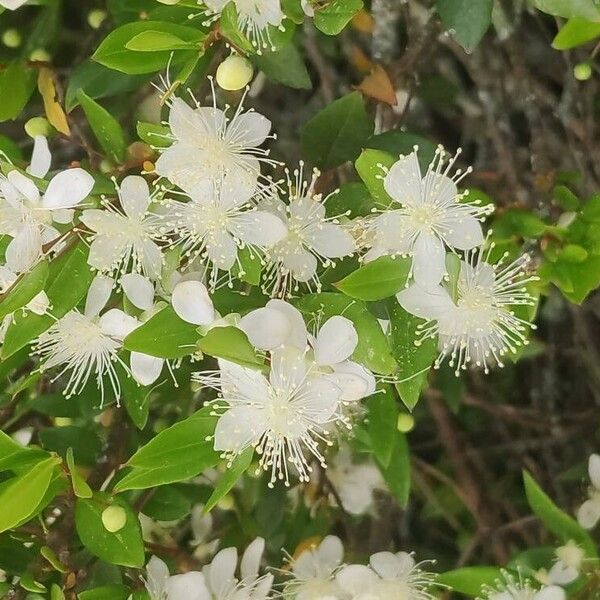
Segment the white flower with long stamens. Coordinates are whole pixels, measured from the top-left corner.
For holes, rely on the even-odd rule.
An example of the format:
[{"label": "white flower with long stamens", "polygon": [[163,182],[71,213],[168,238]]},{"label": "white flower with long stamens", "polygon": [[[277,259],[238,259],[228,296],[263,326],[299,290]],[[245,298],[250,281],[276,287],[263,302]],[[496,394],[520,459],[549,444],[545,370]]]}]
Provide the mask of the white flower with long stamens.
[{"label": "white flower with long stamens", "polygon": [[416,563],[412,555],[405,552],[399,552],[395,554],[388,552],[380,552],[370,556],[370,568],[363,565],[350,565],[340,570],[336,576],[337,582],[350,600],[397,600],[401,599],[420,600],[433,600],[436,596],[432,590],[436,576],[422,569],[423,563]]},{"label": "white flower with long stamens", "polygon": [[291,347],[284,347],[272,353],[269,377],[264,376],[260,371],[246,368],[224,360],[219,360],[219,371],[215,374],[197,373],[195,380],[218,390],[220,398],[214,403],[215,411],[219,416],[214,437],[214,448],[230,461],[250,447],[254,448],[260,456],[260,468],[271,472],[270,488],[278,478],[289,486],[291,466],[297,472],[301,481],[308,481],[312,469],[308,454],[313,456],[325,467],[325,459],[319,448],[319,442],[323,441],[329,444],[327,427],[338,418],[342,390],[328,378],[314,374],[312,364],[307,360],[306,353]]},{"label": "white flower with long stamens", "polygon": [[284,585],[283,597],[298,600],[340,600],[344,597],[341,589],[335,579],[335,575],[342,565],[344,549],[341,541],[337,536],[328,535],[318,544],[302,551],[297,558],[290,558],[291,571],[284,572],[292,579]]},{"label": "white flower with long stamens", "polygon": [[226,174],[233,180],[246,180],[252,177],[256,180],[260,173],[260,162],[274,164],[268,157],[269,151],[260,147],[270,135],[271,123],[267,118],[251,110],[243,113],[242,102],[230,119],[227,115],[227,107],[224,112],[216,107],[216,99],[212,107],[197,106],[193,108],[180,98],[175,98],[170,101],[169,122],[171,145],[165,148],[157,148],[162,153],[155,165],[156,172],[189,194],[194,194],[197,187],[208,181],[221,180]]},{"label": "white flower with long stamens", "polygon": [[262,254],[264,250],[281,240],[287,233],[286,227],[280,218],[264,210],[257,210],[253,200],[256,193],[256,178],[251,175],[238,179],[234,174],[230,174],[219,181],[207,181],[197,187],[189,202],[172,201],[168,202],[168,214],[166,219],[181,241],[184,254],[193,258],[199,256],[211,266],[211,285],[214,289],[218,283],[218,270],[228,272],[231,280],[231,271],[235,265],[243,272],[238,256],[239,248],[249,247],[253,253]]},{"label": "white flower with long stamens", "polygon": [[555,551],[555,555],[556,559],[549,571],[542,569],[536,573],[536,579],[544,585],[559,585],[564,586],[576,580],[579,576],[583,562],[585,558],[585,552],[574,540],[569,540],[564,546],[558,547]]},{"label": "white flower with long stamens", "polygon": [[118,355],[124,338],[139,325],[137,320],[118,309],[110,309],[100,317],[100,313],[110,298],[113,281],[99,274],[94,280],[89,288],[84,313],[73,309],[38,337],[35,352],[42,357],[41,369],[45,370],[62,367],[55,380],[69,372],[69,377],[63,393],[69,397],[81,392],[91,376],[95,376],[101,396],[101,402],[104,402],[104,380],[106,376],[118,402],[120,398],[121,388],[116,368],[119,363],[127,373],[128,369]]},{"label": "white flower with long stamens", "polygon": [[[73,208],[89,195],[94,184],[93,178],[84,169],[74,168],[59,173],[52,178],[45,192],[41,194],[33,180],[16,170],[10,171],[6,177],[0,175],[0,234],[5,234],[12,238],[6,250],[6,264],[13,271],[19,273],[30,269],[43,256],[43,246],[59,238],[60,234],[54,225],[70,223],[73,217]],[[40,136],[36,136],[31,164],[27,171],[32,177],[43,178],[50,168],[50,156],[46,139]]]},{"label": "white flower with long stamens", "polygon": [[561,587],[554,585],[543,585],[539,587],[529,580],[524,580],[519,573],[517,578],[508,573],[504,573],[504,581],[500,581],[495,587],[485,586],[479,600],[566,600],[566,593]]},{"label": "white flower with long stamens", "polygon": [[[238,27],[247,37],[260,54],[262,49],[270,48],[275,49],[270,36],[269,27],[281,28],[285,16],[281,6],[281,0],[233,0],[238,16]],[[230,0],[200,0],[207,8],[206,14],[209,18],[206,24],[210,24],[218,17],[228,4]]]},{"label": "white flower with long stamens", "polygon": [[526,288],[526,284],[538,278],[525,272],[530,258],[525,254],[508,264],[504,263],[506,255],[494,265],[484,262],[484,250],[479,249],[467,254],[466,261],[462,261],[458,281],[457,296],[454,301],[445,287],[435,285],[426,287],[415,284],[397,294],[398,303],[408,312],[427,321],[420,329],[418,344],[423,339],[439,335],[439,355],[435,363],[436,368],[448,356],[450,366],[454,367],[457,375],[471,363],[482,367],[487,374],[492,361],[503,367],[502,357],[508,352],[514,353],[519,347],[528,343],[526,335],[529,329],[536,326],[514,313],[518,306],[532,306],[536,303]]},{"label": "white flower with long stamens", "polygon": [[300,168],[293,171],[293,179],[286,168],[287,184],[287,204],[282,201],[272,189],[270,197],[258,205],[261,209],[270,210],[285,221],[288,232],[285,238],[268,250],[267,257],[270,263],[265,274],[265,291],[270,290],[274,296],[286,296],[299,289],[299,283],[306,283],[320,290],[320,283],[317,273],[318,266],[334,266],[334,259],[352,255],[356,250],[356,243],[350,232],[342,225],[337,217],[327,217],[325,213],[325,203],[330,196],[323,199],[322,194],[316,193],[315,187],[320,173],[315,170],[309,183],[303,180],[303,163],[300,163]]},{"label": "white flower with long stamens", "polygon": [[149,210],[152,200],[149,187],[145,179],[139,176],[127,176],[117,188],[122,211],[109,202],[104,201],[104,209],[86,209],[81,216],[81,220],[93,233],[88,262],[94,268],[103,273],[125,273],[129,271],[140,272],[152,279],[157,279],[160,275],[163,262],[162,252],[158,243],[164,240],[167,229],[162,217]]},{"label": "white flower with long stamens", "polygon": [[384,188],[394,201],[390,207],[365,221],[365,245],[371,247],[363,259],[369,261],[384,255],[410,255],[412,259],[412,273],[416,282],[422,285],[438,284],[446,273],[445,258],[446,247],[452,250],[468,250],[479,246],[484,240],[480,221],[490,210],[486,207],[480,207],[478,201],[470,202],[465,201],[466,193],[458,193],[457,184],[470,170],[463,172],[459,169],[452,177],[450,174],[458,154],[446,164],[446,152],[439,146],[426,173],[422,175],[419,164],[417,150],[399,159],[383,176]]},{"label": "white flower with long stamens", "polygon": [[577,519],[581,526],[587,529],[593,529],[600,519],[600,455],[596,454],[592,454],[589,459],[588,465],[588,469],[591,485],[589,492],[589,499],[584,502],[577,512]]}]

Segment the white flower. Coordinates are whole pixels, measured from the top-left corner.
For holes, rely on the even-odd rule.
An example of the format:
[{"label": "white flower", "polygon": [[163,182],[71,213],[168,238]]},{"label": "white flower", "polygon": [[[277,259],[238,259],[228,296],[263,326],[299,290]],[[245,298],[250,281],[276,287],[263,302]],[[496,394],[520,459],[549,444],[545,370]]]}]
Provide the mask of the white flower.
[{"label": "white flower", "polygon": [[263,116],[253,111],[242,112],[241,103],[230,120],[225,112],[213,106],[192,108],[180,98],[174,98],[170,104],[169,120],[170,134],[173,144],[166,148],[159,149],[162,153],[155,166],[156,172],[190,194],[194,194],[198,186],[208,181],[221,180],[226,174],[236,181],[245,181],[251,176],[255,179],[260,174],[260,162],[272,162],[268,157],[268,151],[259,147],[269,136],[271,122]]},{"label": "white flower", "polygon": [[315,336],[309,335],[302,314],[288,302],[273,298],[264,307],[250,312],[241,319],[238,325],[247,335],[251,343],[258,349],[270,351],[287,346],[303,351],[310,347],[312,352],[306,358],[315,362],[313,372],[327,376],[342,390],[341,401],[346,402],[355,402],[375,392],[375,381],[371,372],[357,363],[349,360],[358,343],[358,335],[352,322],[341,316],[333,316],[324,323]]},{"label": "white flower", "polygon": [[[60,235],[59,231],[54,227],[54,223],[71,223],[73,216],[73,208],[89,195],[94,184],[93,178],[84,169],[74,168],[59,173],[52,178],[42,196],[35,182],[15,169],[5,177],[0,175],[0,234],[5,234],[12,238],[6,250],[6,263],[11,270],[18,273],[28,270],[40,259],[43,253],[43,245],[56,240]],[[32,161],[27,173],[35,177],[43,178],[49,170],[50,158],[46,139],[41,136],[36,136]]]},{"label": "white flower", "polygon": [[437,368],[446,357],[450,357],[449,365],[454,367],[457,374],[470,363],[483,367],[487,374],[492,360],[502,367],[502,356],[508,352],[515,352],[517,348],[528,343],[526,336],[528,328],[536,328],[533,324],[517,316],[513,309],[519,306],[532,306],[535,302],[524,286],[529,282],[537,280],[536,276],[528,276],[525,271],[530,258],[525,254],[506,266],[503,259],[493,265],[483,261],[483,251],[475,251],[467,254],[466,261],[461,262],[456,302],[452,299],[446,288],[439,285],[422,286],[415,284],[397,294],[398,303],[408,312],[427,321],[421,328],[420,340],[438,335],[440,354],[435,364]]},{"label": "white flower", "polygon": [[380,552],[370,556],[370,568],[362,565],[350,565],[342,569],[336,576],[339,585],[349,596],[350,600],[433,600],[436,596],[429,590],[435,581],[435,575],[421,569],[420,564],[416,564],[412,555],[405,552],[399,552],[395,554],[388,552]]},{"label": "white flower", "polygon": [[343,544],[337,536],[328,535],[318,545],[305,550],[295,559],[290,559],[291,571],[287,574],[292,578],[285,586],[284,597],[288,597],[289,593],[294,600],[342,600],[342,591],[335,579],[336,572],[340,569],[343,559]]},{"label": "white flower", "polygon": [[[260,54],[262,48],[274,47],[269,34],[269,26],[281,28],[284,17],[280,0],[233,0],[238,16],[238,26],[245,34]],[[209,17],[208,24],[218,17],[230,0],[201,0],[207,8],[206,13]]]},{"label": "white flower", "polygon": [[559,547],[555,550],[556,560],[546,575],[546,581],[541,581],[546,584],[566,585],[578,578],[585,555],[583,549],[578,546],[575,541],[570,540],[563,546]]},{"label": "white flower", "polygon": [[230,272],[236,264],[241,268],[238,258],[238,249],[247,246],[254,252],[261,252],[283,238],[288,231],[280,218],[264,210],[257,210],[253,202],[253,198],[256,192],[256,180],[254,176],[245,174],[241,179],[230,173],[220,181],[207,181],[197,186],[189,202],[170,201],[168,205],[169,212],[168,221],[181,240],[184,253],[193,257],[200,256],[212,266],[212,287],[217,285],[218,270]]},{"label": "white flower", "polygon": [[368,261],[384,255],[409,255],[413,257],[412,274],[418,284],[438,284],[446,272],[445,259],[445,246],[451,249],[466,250],[479,246],[483,241],[480,219],[488,212],[487,208],[477,206],[478,202],[464,202],[465,194],[458,194],[457,184],[465,174],[459,170],[450,178],[449,173],[457,157],[444,166],[446,154],[440,146],[425,175],[421,174],[416,150],[393,165],[384,177],[384,188],[394,201],[389,209],[366,221],[366,241],[370,249],[364,259]]},{"label": "white flower", "polygon": [[327,441],[327,426],[337,420],[342,390],[329,379],[312,373],[312,365],[306,358],[306,353],[291,347],[272,352],[269,378],[257,371],[223,360],[219,361],[219,370],[216,375],[197,373],[195,379],[218,390],[220,398],[214,405],[220,414],[214,434],[214,448],[231,461],[249,447],[254,447],[260,456],[259,464],[262,469],[271,471],[270,488],[278,478],[289,486],[289,468],[291,464],[297,472],[301,481],[308,481],[311,468],[306,453],[311,454],[325,467],[324,458],[319,449],[319,441]]},{"label": "white flower", "polygon": [[15,10],[19,8],[24,5],[27,1],[28,0],[0,0],[0,6],[1,6],[9,10]]},{"label": "white flower", "polygon": [[86,209],[81,216],[81,221],[93,231],[88,263],[94,268],[106,273],[120,272],[125,273],[129,270],[142,273],[153,280],[160,276],[163,259],[161,250],[157,243],[163,240],[166,229],[161,217],[149,211],[149,207],[152,200],[147,182],[141,176],[127,176],[118,189],[118,193],[122,211],[109,202],[104,203],[104,209]]},{"label": "white flower", "polygon": [[63,393],[68,397],[80,392],[89,380],[90,376],[94,375],[101,394],[101,402],[104,403],[104,377],[106,376],[117,400],[120,400],[121,388],[116,369],[117,362],[127,371],[127,367],[118,356],[118,352],[122,345],[122,341],[138,324],[137,320],[118,309],[111,309],[99,317],[101,311],[109,300],[113,283],[109,278],[99,275],[93,281],[88,292],[84,313],[73,309],[38,337],[35,352],[42,357],[41,369],[46,370],[61,366],[61,370],[55,379],[70,371],[69,378]]},{"label": "white flower", "polygon": [[491,588],[487,586],[482,590],[482,597],[486,600],[565,600],[566,596],[565,591],[560,587],[553,585],[548,586],[544,585],[540,588],[534,587],[530,581],[523,581],[520,575],[518,581],[511,574],[504,574],[505,582],[501,583],[495,588]]},{"label": "white flower", "polygon": [[273,295],[285,296],[299,289],[298,283],[313,283],[319,291],[321,286],[317,274],[318,265],[329,266],[334,264],[333,259],[352,255],[356,250],[356,242],[348,230],[341,225],[336,217],[325,217],[325,203],[330,196],[324,199],[314,190],[320,172],[315,170],[310,182],[303,181],[303,163],[300,168],[293,171],[293,181],[287,169],[287,205],[271,190],[271,197],[261,203],[259,207],[271,211],[281,217],[287,224],[287,235],[267,252],[267,258],[271,263],[265,275],[265,290],[271,289]]},{"label": "white flower", "polygon": [[266,600],[271,589],[273,577],[269,575],[259,577],[258,572],[265,541],[261,538],[256,538],[245,551],[240,564],[240,580],[235,575],[238,554],[236,548],[227,548],[217,553],[210,565],[205,566],[201,572],[194,571],[179,575],[171,576],[165,563],[156,557],[152,557],[147,566],[146,588],[151,600]]},{"label": "white flower", "polygon": [[379,468],[370,462],[356,463],[352,461],[352,455],[349,447],[345,445],[337,451],[327,474],[328,478],[340,497],[344,510],[353,515],[361,515],[367,512],[373,503],[375,489],[386,489]]},{"label": "white flower", "polygon": [[592,454],[589,458],[588,469],[591,485],[589,492],[589,499],[582,504],[577,513],[577,518],[581,526],[587,529],[593,529],[600,519],[600,455],[596,454]]}]

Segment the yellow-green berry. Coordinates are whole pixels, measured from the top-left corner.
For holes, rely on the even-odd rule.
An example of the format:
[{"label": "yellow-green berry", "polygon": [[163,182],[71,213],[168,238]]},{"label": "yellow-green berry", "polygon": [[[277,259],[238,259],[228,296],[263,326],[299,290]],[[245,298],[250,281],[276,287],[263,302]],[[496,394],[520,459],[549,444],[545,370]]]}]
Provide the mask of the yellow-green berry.
[{"label": "yellow-green berry", "polygon": [[584,62],[577,64],[574,68],[574,76],[577,80],[581,81],[585,81],[590,79],[592,75],[592,68],[589,62]]},{"label": "yellow-green berry", "polygon": [[121,506],[113,505],[106,508],[101,515],[102,522],[106,530],[112,533],[115,533],[119,531],[125,526],[127,519],[126,511]]},{"label": "yellow-green berry", "polygon": [[22,39],[21,35],[18,30],[14,29],[9,29],[4,32],[2,36],[2,42],[6,47],[11,48],[17,48],[21,45]]},{"label": "yellow-green berry", "polygon": [[44,49],[39,48],[33,51],[30,55],[30,61],[48,62],[52,61],[51,60],[51,55]]},{"label": "yellow-green berry", "polygon": [[397,430],[403,433],[407,433],[411,431],[414,427],[415,423],[413,416],[407,413],[402,413],[398,416],[397,423]]},{"label": "yellow-green berry", "polygon": [[234,91],[242,89],[251,81],[253,74],[253,67],[249,60],[241,56],[235,55],[229,55],[219,66],[216,73],[216,79],[217,83],[223,90]]},{"label": "yellow-green berry", "polygon": [[87,17],[87,21],[89,25],[92,29],[99,29],[102,24],[107,17],[107,13],[103,10],[99,9],[96,9],[89,12]]}]

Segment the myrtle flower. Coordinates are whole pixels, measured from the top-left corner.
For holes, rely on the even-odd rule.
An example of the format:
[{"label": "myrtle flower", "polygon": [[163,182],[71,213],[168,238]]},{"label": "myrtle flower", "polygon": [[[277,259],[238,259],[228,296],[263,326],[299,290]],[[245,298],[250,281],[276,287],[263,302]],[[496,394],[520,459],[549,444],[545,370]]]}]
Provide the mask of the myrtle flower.
[{"label": "myrtle flower", "polygon": [[229,175],[232,181],[242,181],[259,176],[261,162],[272,163],[268,157],[269,151],[259,147],[269,136],[271,122],[263,116],[251,110],[244,112],[241,102],[231,119],[227,115],[227,109],[223,111],[217,108],[213,93],[213,107],[204,107],[196,103],[196,108],[192,108],[180,98],[175,98],[170,101],[169,122],[171,145],[165,148],[159,148],[161,155],[155,165],[156,172],[189,194],[194,194],[197,187],[208,181],[221,180],[225,174]]},{"label": "myrtle flower", "polygon": [[[262,54],[260,49],[267,48],[275,49],[269,33],[269,26],[282,28],[282,22],[285,16],[282,9],[280,0],[254,0],[250,3],[246,0],[233,0],[238,16],[238,25],[257,50],[258,54]],[[207,24],[219,17],[221,13],[228,4],[230,0],[201,0],[206,7],[206,13],[209,18]]]},{"label": "myrtle flower", "polygon": [[247,174],[239,179],[232,172],[219,181],[206,181],[196,187],[190,201],[186,202],[172,200],[168,204],[168,223],[180,238],[184,254],[192,257],[199,256],[211,265],[211,284],[213,288],[217,286],[219,269],[230,273],[236,264],[242,270],[238,257],[238,250],[246,246],[259,253],[281,240],[287,233],[286,227],[280,218],[264,210],[257,210],[253,201],[256,191],[256,180],[253,175]]},{"label": "myrtle flower", "polygon": [[255,448],[260,457],[259,468],[271,472],[269,487],[279,478],[289,487],[289,473],[290,465],[297,471],[300,481],[308,481],[312,468],[307,454],[312,455],[325,467],[325,459],[319,448],[320,440],[329,443],[327,426],[337,420],[342,390],[325,376],[312,375],[312,366],[304,352],[288,347],[272,353],[268,377],[257,371],[223,360],[219,360],[219,370],[215,374],[205,373],[195,373],[195,380],[218,390],[220,399],[214,403],[215,413],[219,416],[214,435],[214,448],[230,461],[249,448]]},{"label": "myrtle flower", "polygon": [[380,552],[370,556],[370,567],[362,565],[350,565],[343,568],[336,574],[336,579],[342,590],[348,594],[348,598],[352,600],[394,600],[404,598],[412,600],[432,600],[436,597],[430,590],[435,581],[435,575],[422,569],[422,563],[417,564],[412,555],[405,552],[399,552],[395,554],[388,552]]},{"label": "myrtle flower", "polygon": [[[73,208],[89,195],[94,184],[93,178],[84,169],[74,168],[59,173],[51,179],[45,192],[41,194],[33,180],[16,170],[11,171],[6,177],[0,175],[0,233],[12,238],[6,249],[6,266],[16,273],[26,271],[36,264],[43,254],[43,246],[59,238],[60,234],[53,223],[65,224],[71,222],[73,217]],[[36,136],[34,151],[28,173],[34,177],[44,178],[50,168],[50,155],[45,137]]]},{"label": "myrtle flower", "polygon": [[118,402],[120,398],[121,388],[116,368],[118,363],[128,372],[127,367],[119,357],[118,352],[125,337],[138,326],[137,320],[118,309],[110,309],[100,316],[100,313],[110,298],[113,282],[107,277],[100,275],[93,280],[88,293],[83,314],[74,308],[38,337],[35,352],[40,355],[42,360],[41,369],[45,370],[62,367],[55,380],[66,373],[70,373],[64,391],[65,397],[70,397],[80,392],[93,374],[101,394],[101,402],[104,403],[104,377],[106,377]]},{"label": "myrtle flower", "polygon": [[337,571],[341,568],[344,550],[341,540],[336,536],[328,535],[318,545],[314,545],[302,551],[297,558],[290,558],[291,571],[285,573],[291,578],[284,586],[284,597],[296,600],[342,600],[342,591],[335,578]]},{"label": "myrtle flower", "polygon": [[581,526],[587,529],[593,529],[600,519],[600,455],[596,454],[592,454],[589,458],[588,465],[588,469],[591,485],[589,492],[589,499],[582,504],[577,513],[577,518]]},{"label": "myrtle flower", "polygon": [[350,514],[357,515],[365,514],[373,505],[375,489],[385,489],[385,485],[379,469],[371,462],[356,463],[352,459],[352,454],[348,445],[343,445],[335,455],[328,471],[328,479],[335,489],[341,501],[343,509]]},{"label": "myrtle flower", "polygon": [[306,358],[314,362],[313,372],[328,377],[342,390],[341,401],[346,402],[355,402],[375,392],[375,381],[371,372],[361,365],[349,359],[355,350],[358,343],[358,335],[352,322],[346,318],[338,315],[332,317],[325,322],[314,335],[310,335],[300,311],[287,302],[279,299],[272,299],[263,307],[250,312],[241,319],[238,325],[246,334],[253,345],[260,350],[272,351],[284,347],[292,347],[300,351],[310,350]]},{"label": "myrtle flower", "polygon": [[512,574],[504,573],[504,582],[498,582],[496,587],[484,586],[480,600],[565,600],[566,596],[565,592],[561,587],[554,585],[542,585],[540,588],[528,580],[523,580],[520,574],[516,579]]},{"label": "myrtle flower", "polygon": [[205,566],[201,571],[192,571],[184,574],[171,576],[165,563],[156,557],[151,558],[146,568],[147,575],[146,588],[151,600],[267,600],[272,586],[273,576],[269,574],[261,577],[258,573],[262,554],[264,550],[264,539],[256,538],[248,547],[244,553],[240,563],[240,580],[235,575],[238,559],[237,549],[233,548],[226,548],[217,553],[210,565]]},{"label": "myrtle flower", "polygon": [[152,279],[160,277],[163,258],[158,242],[163,241],[166,230],[165,224],[160,216],[149,211],[152,199],[147,181],[139,176],[127,176],[117,190],[122,211],[109,202],[104,201],[104,209],[86,209],[81,216],[81,220],[93,233],[88,262],[94,268],[103,273],[125,273],[129,271],[140,272]]},{"label": "myrtle flower", "polygon": [[517,348],[528,343],[526,336],[528,329],[536,326],[514,314],[514,307],[534,305],[534,300],[525,287],[528,282],[537,280],[536,276],[530,276],[525,272],[530,258],[524,254],[509,264],[505,264],[506,255],[494,265],[483,260],[484,250],[477,250],[466,254],[466,261],[461,261],[456,301],[452,298],[446,288],[439,285],[422,286],[417,283],[397,294],[398,301],[403,308],[415,316],[426,319],[426,323],[420,326],[418,345],[421,340],[439,335],[439,355],[435,363],[436,369],[447,356],[450,366],[454,367],[457,375],[471,363],[483,368],[486,374],[492,361],[503,367],[502,357],[508,352],[516,352]]},{"label": "myrtle flower", "polygon": [[384,255],[410,255],[412,259],[412,273],[416,282],[423,285],[440,283],[446,271],[445,260],[445,247],[454,250],[468,250],[478,246],[484,241],[480,220],[489,211],[487,207],[478,206],[479,201],[465,202],[466,193],[459,194],[457,184],[470,170],[463,172],[459,169],[453,176],[449,176],[458,154],[446,164],[446,152],[439,146],[424,176],[421,172],[416,148],[409,156],[403,156],[384,174],[383,183],[386,191],[393,200],[393,204],[386,210],[366,220],[365,229],[365,242],[370,248],[364,258],[369,261]]},{"label": "myrtle flower", "polygon": [[331,195],[323,199],[322,194],[317,194],[315,188],[319,173],[316,169],[309,183],[303,180],[303,162],[299,169],[294,170],[292,178],[286,168],[287,188],[287,204],[283,202],[274,189],[270,189],[270,197],[259,204],[260,209],[269,210],[283,219],[287,227],[287,235],[266,253],[270,264],[265,275],[265,291],[271,291],[273,295],[285,296],[299,289],[299,283],[313,284],[319,291],[321,286],[316,272],[319,264],[326,267],[334,265],[333,259],[352,255],[356,250],[356,243],[352,235],[339,221],[338,217],[325,217],[325,203]]},{"label": "myrtle flower", "polygon": [[549,571],[542,570],[536,573],[536,579],[545,585],[566,585],[572,582],[579,577],[585,554],[584,550],[576,544],[574,540],[569,540],[564,546],[558,547],[555,551],[555,555],[556,559]]}]

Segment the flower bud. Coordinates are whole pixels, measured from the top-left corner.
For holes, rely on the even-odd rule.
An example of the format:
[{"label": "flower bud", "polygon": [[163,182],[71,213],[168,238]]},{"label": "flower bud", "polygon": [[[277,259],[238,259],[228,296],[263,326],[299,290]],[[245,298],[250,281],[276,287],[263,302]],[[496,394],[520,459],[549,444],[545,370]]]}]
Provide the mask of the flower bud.
[{"label": "flower bud", "polygon": [[89,12],[87,17],[87,21],[89,25],[92,29],[99,29],[102,24],[107,17],[107,13],[103,10],[99,9],[96,9]]},{"label": "flower bud", "polygon": [[411,431],[414,427],[415,423],[413,416],[407,413],[402,413],[398,415],[397,424],[397,429],[402,433],[407,433]]},{"label": "flower bud", "polygon": [[17,48],[21,45],[22,39],[21,35],[18,30],[14,29],[8,29],[3,33],[2,38],[2,42],[6,47],[11,48]]},{"label": "flower bud", "polygon": [[166,5],[173,5],[177,4],[180,0],[158,0],[158,2],[159,2]]},{"label": "flower bud", "polygon": [[106,530],[111,533],[115,533],[121,530],[125,526],[127,519],[127,515],[125,509],[117,505],[113,505],[106,508],[101,515],[102,522]]},{"label": "flower bud", "polygon": [[32,139],[39,135],[41,136],[48,137],[52,132],[52,127],[47,119],[43,117],[33,117],[26,122],[24,126],[25,131]]},{"label": "flower bud", "polygon": [[592,75],[592,68],[589,62],[583,62],[576,65],[573,70],[574,76],[577,80],[581,81],[585,81],[590,79]]},{"label": "flower bud", "polygon": [[35,50],[31,53],[29,57],[31,61],[50,62],[51,60],[51,55],[44,49],[39,48]]},{"label": "flower bud", "polygon": [[253,74],[253,67],[249,60],[243,57],[232,54],[221,63],[218,68],[216,74],[216,79],[217,83],[223,90],[234,91],[242,89],[251,81]]}]

